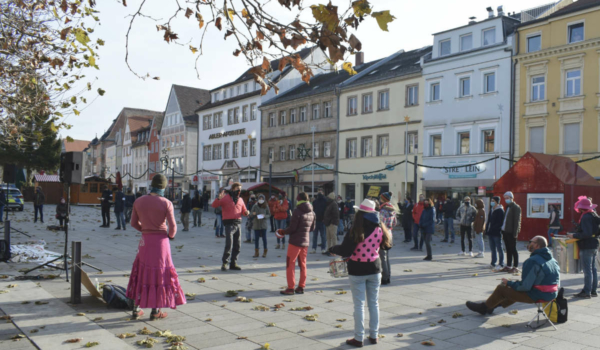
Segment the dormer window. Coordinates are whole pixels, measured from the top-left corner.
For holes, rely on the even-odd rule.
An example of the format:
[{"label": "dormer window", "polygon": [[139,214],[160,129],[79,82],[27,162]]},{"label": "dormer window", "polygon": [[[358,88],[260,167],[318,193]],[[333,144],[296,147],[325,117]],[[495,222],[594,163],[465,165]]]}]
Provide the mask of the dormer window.
[{"label": "dormer window", "polygon": [[486,46],[495,44],[496,29],[494,28],[489,29],[483,30],[483,36],[482,34],[483,40],[483,46]]},{"label": "dormer window", "polygon": [[568,37],[569,43],[573,43],[583,41],[584,39],[584,23],[577,23],[568,26]]},{"label": "dormer window", "polygon": [[451,40],[449,39],[440,42],[440,56],[445,56],[450,54],[451,52]]},{"label": "dormer window", "polygon": [[460,51],[467,51],[472,49],[472,34],[470,33],[460,37]]}]

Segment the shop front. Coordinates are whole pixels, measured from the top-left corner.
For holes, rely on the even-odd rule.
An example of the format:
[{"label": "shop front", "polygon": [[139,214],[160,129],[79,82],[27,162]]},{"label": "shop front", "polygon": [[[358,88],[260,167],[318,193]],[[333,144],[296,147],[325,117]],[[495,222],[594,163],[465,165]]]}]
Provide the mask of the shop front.
[{"label": "shop front", "polygon": [[[395,201],[405,197],[405,185],[406,191],[409,195],[413,192],[414,184],[410,178],[411,182],[405,183],[404,179],[405,169],[391,166],[379,173],[353,175],[345,174],[339,174],[340,188],[340,195],[345,199],[350,199],[355,201],[355,203],[359,203],[366,198],[377,198],[382,192],[391,192]],[[354,169],[361,169],[360,166]],[[412,175],[412,170],[409,174]]]}]

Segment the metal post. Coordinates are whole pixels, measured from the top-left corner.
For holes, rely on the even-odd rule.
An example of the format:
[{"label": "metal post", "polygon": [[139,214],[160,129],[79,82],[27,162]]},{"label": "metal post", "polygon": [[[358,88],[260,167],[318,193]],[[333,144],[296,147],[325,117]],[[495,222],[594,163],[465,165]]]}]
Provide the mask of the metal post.
[{"label": "metal post", "polygon": [[248,176],[247,181],[249,184],[250,180],[250,170],[251,152],[251,141],[252,137],[250,134],[248,137],[248,161],[249,159],[248,168]]},{"label": "metal post", "polygon": [[64,255],[63,253],[64,259],[64,265],[66,278],[66,282],[69,282],[68,261],[68,237],[70,222],[70,188],[71,184],[67,182],[67,215],[65,221],[65,234]]},{"label": "metal post", "polygon": [[414,158],[414,185],[412,193],[412,197],[415,202],[418,202],[417,195],[418,174],[418,168],[417,164],[418,160],[418,156],[415,155]]},{"label": "metal post", "polygon": [[503,105],[499,103],[498,108],[500,112],[500,116],[499,129],[500,129],[499,136],[500,136],[499,141],[499,159],[498,157],[499,165],[499,171],[498,178],[502,176],[502,125],[503,109]]},{"label": "metal post", "polygon": [[[407,189],[408,169],[408,123],[410,118],[407,115],[405,118],[406,125],[405,140],[405,189],[404,193],[405,197],[408,196]],[[413,199],[414,201],[414,196]]]},{"label": "metal post", "polygon": [[311,164],[312,170],[312,183],[311,196],[314,198],[314,174],[315,165],[314,162],[314,149],[315,151],[314,142],[314,135],[316,128],[317,127],[313,126],[311,127],[312,135],[312,153],[311,151],[312,157],[312,166]]},{"label": "metal post", "polygon": [[72,241],[72,262],[73,270],[71,284],[71,304],[81,304],[81,262],[81,242],[77,241]]},{"label": "metal post", "polygon": [[9,220],[5,220],[7,221],[4,221],[4,239],[7,245],[8,253],[7,260],[11,258],[10,247],[10,227],[11,223]]},{"label": "metal post", "polygon": [[271,199],[272,193],[272,160],[270,157],[269,162],[269,200]]},{"label": "metal post", "polygon": [[[172,165],[172,191],[171,198],[174,203],[175,200],[175,167],[176,166]],[[172,160],[173,164],[175,163],[175,159]]]},{"label": "metal post", "polygon": [[[8,220],[8,214],[9,210],[8,206],[9,200],[9,188],[8,183],[7,181],[6,186],[5,201],[6,213],[5,217],[5,221]],[[0,218],[2,214],[3,213],[0,213]]]}]

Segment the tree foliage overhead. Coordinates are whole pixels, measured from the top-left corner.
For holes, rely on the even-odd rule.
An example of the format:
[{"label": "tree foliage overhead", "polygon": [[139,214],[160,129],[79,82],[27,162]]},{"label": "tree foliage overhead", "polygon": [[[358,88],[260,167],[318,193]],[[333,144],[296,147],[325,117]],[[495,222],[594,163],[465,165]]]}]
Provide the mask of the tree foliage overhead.
[{"label": "tree foliage overhead", "polygon": [[[197,55],[196,62],[203,53],[203,41],[208,30],[221,32],[225,40],[235,40],[237,48],[232,54],[236,56],[243,56],[251,66],[256,82],[262,86],[262,95],[272,88],[277,92],[277,86],[267,75],[271,68],[269,61],[273,59],[280,59],[279,71],[290,65],[301,74],[303,80],[308,83],[313,75],[312,71],[313,65],[337,64],[343,62],[342,67],[351,74],[355,73],[350,62],[345,62],[349,56],[362,50],[362,43],[354,33],[365,19],[374,19],[382,30],[388,31],[388,24],[395,19],[388,10],[374,12],[370,0],[345,1],[336,1],[345,4],[345,8],[340,8],[332,3],[303,6],[303,0],[142,0],[140,5],[132,15],[127,35],[126,62],[130,70],[140,78],[151,77],[137,74],[129,63],[129,44],[131,29],[136,18],[141,17],[152,19],[157,23],[156,28],[166,42],[189,46],[191,53]],[[191,45],[180,39],[175,23],[176,19],[186,17],[190,24],[201,30],[201,38]],[[327,62],[308,64],[295,53],[299,47],[312,44],[320,47],[327,56]],[[166,22],[155,19],[143,12],[146,5],[158,2],[176,4],[174,13],[168,13]],[[292,13],[294,20],[290,22],[281,20],[272,13],[265,9],[269,3],[277,3]],[[127,0],[117,0],[126,6]]]},{"label": "tree foliage overhead", "polygon": [[[55,133],[61,128],[70,128],[63,118],[72,115],[79,115],[81,110],[79,106],[87,103],[86,92],[92,90],[93,80],[86,77],[84,70],[99,69],[97,62],[98,56],[97,49],[105,43],[101,39],[91,40],[94,30],[92,26],[99,22],[94,0],[75,1],[59,0],[1,0],[0,5],[0,146],[15,147],[19,148],[22,144],[40,143],[44,137],[40,123]],[[93,96],[103,95],[104,91],[99,87]],[[37,116],[48,116],[42,121]],[[37,127],[31,127],[32,121]]]}]

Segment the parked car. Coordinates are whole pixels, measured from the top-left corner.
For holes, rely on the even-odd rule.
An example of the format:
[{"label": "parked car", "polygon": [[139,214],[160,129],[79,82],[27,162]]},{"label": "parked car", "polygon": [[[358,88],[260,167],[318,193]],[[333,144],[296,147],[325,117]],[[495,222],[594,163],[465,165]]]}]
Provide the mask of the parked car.
[{"label": "parked car", "polygon": [[[11,210],[15,210],[24,211],[24,198],[20,190],[13,185],[9,185],[8,189],[7,198],[7,203],[5,206],[5,211]],[[4,185],[3,189],[6,193],[6,185]]]}]

